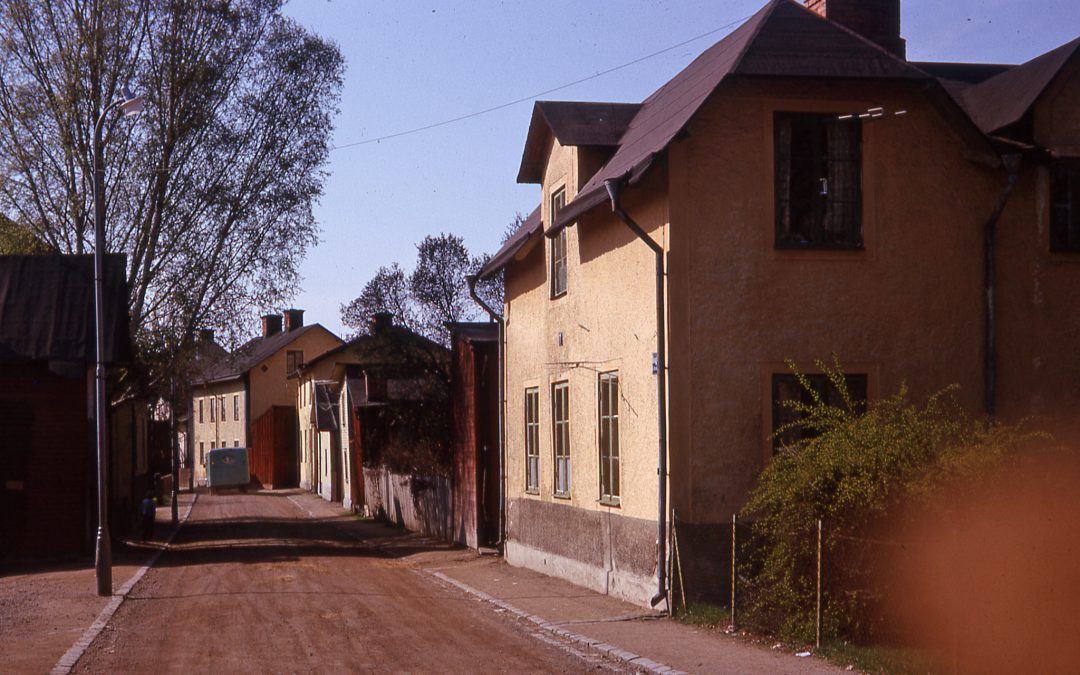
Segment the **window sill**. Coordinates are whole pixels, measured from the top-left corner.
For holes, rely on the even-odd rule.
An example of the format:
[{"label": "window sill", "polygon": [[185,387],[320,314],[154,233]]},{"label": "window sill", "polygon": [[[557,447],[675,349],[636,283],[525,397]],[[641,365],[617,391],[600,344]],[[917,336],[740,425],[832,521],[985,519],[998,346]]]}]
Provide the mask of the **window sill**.
[{"label": "window sill", "polygon": [[524,492],[525,495],[533,496],[537,496],[536,497],[540,496],[540,490],[538,489],[526,489]]},{"label": "window sill", "polygon": [[617,498],[602,498],[596,501],[597,503],[603,506],[615,508],[621,508],[621,503],[620,499],[616,497]]},{"label": "window sill", "polygon": [[552,496],[556,499],[567,500],[568,502],[571,498],[571,493],[565,493],[555,492]]}]

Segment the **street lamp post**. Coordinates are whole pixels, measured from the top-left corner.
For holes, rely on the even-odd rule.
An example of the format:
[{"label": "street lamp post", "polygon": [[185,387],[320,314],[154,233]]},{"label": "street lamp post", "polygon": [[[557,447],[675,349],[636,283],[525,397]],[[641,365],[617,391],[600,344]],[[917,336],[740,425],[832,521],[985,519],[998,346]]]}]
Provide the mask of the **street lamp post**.
[{"label": "street lamp post", "polygon": [[98,117],[94,126],[93,145],[94,174],[93,181],[95,216],[94,281],[95,313],[95,416],[96,426],[98,521],[95,561],[98,596],[112,596],[111,548],[108,521],[107,496],[108,485],[106,423],[107,402],[105,396],[104,293],[105,213],[104,188],[104,168],[102,142],[102,126],[107,114],[115,108],[120,108],[126,118],[143,110],[144,98],[133,94],[124,87],[123,99],[109,104]]}]

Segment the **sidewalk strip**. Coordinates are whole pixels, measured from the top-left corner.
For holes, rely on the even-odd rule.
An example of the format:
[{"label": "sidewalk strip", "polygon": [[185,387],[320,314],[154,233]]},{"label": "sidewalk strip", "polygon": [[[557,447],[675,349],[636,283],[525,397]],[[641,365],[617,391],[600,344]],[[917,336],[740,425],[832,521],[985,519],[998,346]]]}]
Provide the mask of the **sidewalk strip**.
[{"label": "sidewalk strip", "polygon": [[633,653],[560,627],[562,624],[549,622],[542,617],[529,613],[495,597],[452,578],[438,571],[426,570],[427,573],[465,592],[521,618],[532,622],[542,629],[560,637],[580,644],[646,672],[672,674],[680,674],[683,672]]},{"label": "sidewalk strip", "polygon": [[163,547],[157,550],[146,564],[138,569],[132,577],[115,592],[106,606],[91,625],[67,652],[60,659],[50,672],[50,675],[68,675],[88,648],[104,629],[132,589],[142,578],[148,570],[154,566],[163,552],[167,550],[176,534],[189,517],[190,513],[198,498],[197,492],[191,502],[186,508],[176,527],[169,536]]}]

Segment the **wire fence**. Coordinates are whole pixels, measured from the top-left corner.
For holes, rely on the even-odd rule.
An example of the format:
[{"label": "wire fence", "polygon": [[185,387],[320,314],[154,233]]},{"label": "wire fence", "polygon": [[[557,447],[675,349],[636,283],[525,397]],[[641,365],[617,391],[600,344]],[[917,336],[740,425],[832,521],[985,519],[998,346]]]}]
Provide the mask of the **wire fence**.
[{"label": "wire fence", "polygon": [[[852,534],[821,520],[780,540],[765,540],[754,528],[754,522],[733,516],[729,522],[704,524],[682,521],[674,513],[670,535],[669,577],[673,613],[690,612],[701,602],[727,609],[728,630],[751,628],[813,636],[815,644],[831,638],[855,638],[892,641],[898,638],[896,627],[913,625],[927,617],[934,617],[937,626],[957,611],[944,583],[944,593],[913,593],[919,574],[948,578],[958,572],[950,541],[905,541]],[[766,567],[770,554],[777,553],[788,557],[784,575],[770,574]]]}]

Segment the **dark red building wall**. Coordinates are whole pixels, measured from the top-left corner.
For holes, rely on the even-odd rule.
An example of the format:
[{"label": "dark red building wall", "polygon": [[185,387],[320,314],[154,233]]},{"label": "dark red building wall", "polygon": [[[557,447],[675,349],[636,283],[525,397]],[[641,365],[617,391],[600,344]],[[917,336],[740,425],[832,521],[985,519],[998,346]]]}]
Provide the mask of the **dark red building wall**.
[{"label": "dark red building wall", "polygon": [[0,366],[0,557],[38,557],[80,555],[89,551],[91,529],[97,520],[91,506],[92,498],[94,457],[87,403],[87,384],[84,372],[75,377],[62,377],[49,372],[44,364],[20,363]]}]

